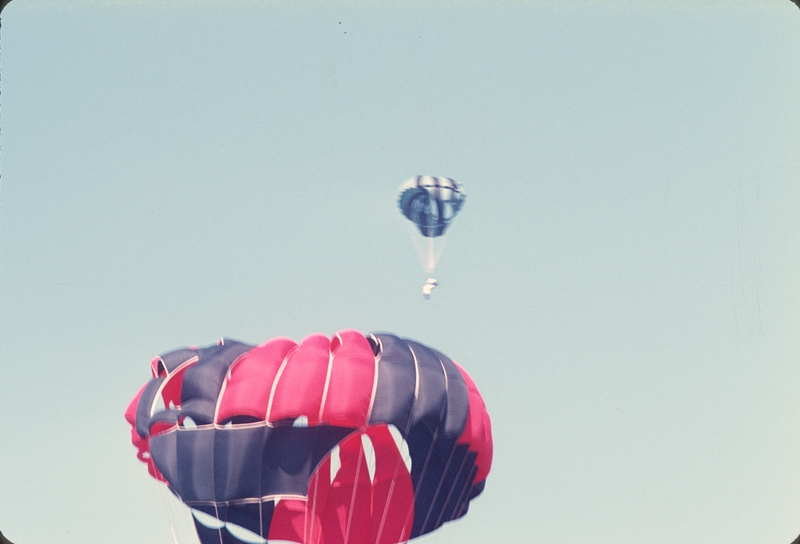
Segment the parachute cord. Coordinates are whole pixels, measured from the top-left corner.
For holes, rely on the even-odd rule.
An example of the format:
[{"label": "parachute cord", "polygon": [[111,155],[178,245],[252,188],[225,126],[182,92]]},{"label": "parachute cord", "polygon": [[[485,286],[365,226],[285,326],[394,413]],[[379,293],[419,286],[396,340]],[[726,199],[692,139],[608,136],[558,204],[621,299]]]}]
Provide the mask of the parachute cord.
[{"label": "parachute cord", "polygon": [[[385,505],[376,539],[376,544],[380,543],[380,539],[386,522],[388,513],[391,505],[391,499],[395,488],[396,478],[400,468],[400,464],[405,462],[402,457],[402,452],[398,452],[401,454],[396,461],[394,471]],[[411,428],[411,418],[407,421],[405,432],[402,436],[405,442],[405,436],[409,435]],[[413,504],[407,515],[406,522],[403,528],[404,533],[408,519],[409,513],[413,513]]]},{"label": "parachute cord", "polygon": [[166,492],[163,485],[159,482],[159,494],[161,498],[170,526],[170,528],[175,544],[179,544],[178,541],[175,529],[175,520],[172,509],[167,501]]},{"label": "parachute cord", "polygon": [[433,511],[433,507],[438,496],[440,492],[451,461],[456,450],[454,446],[451,451],[443,471],[443,475],[438,484],[437,488],[430,505],[424,521],[422,525],[422,531],[428,524],[428,522]]},{"label": "parachute cord", "polygon": [[[433,434],[430,446],[421,472],[418,481],[423,482],[426,471],[429,464],[439,431],[439,427],[437,427]],[[403,533],[405,531],[410,519],[413,517],[414,512],[412,509],[407,515],[403,527]],[[416,505],[418,494],[421,488],[421,486],[414,491],[414,504]]]},{"label": "parachute cord", "polygon": [[353,490],[350,503],[350,507],[348,512],[348,516],[345,533],[344,544],[348,544],[350,529],[353,515],[356,493],[357,495],[358,484],[361,467],[361,461],[364,455],[364,450],[363,447],[359,449],[359,455],[356,467]]},{"label": "parachute cord", "polygon": [[[218,523],[219,527],[217,528],[220,544],[224,544],[223,529],[225,523],[220,518],[218,505],[216,501],[217,493],[216,485],[215,468],[216,467],[215,454],[216,448],[212,446],[211,453],[211,473],[213,488],[213,496],[215,497],[214,508],[215,515],[218,521],[223,523]],[[220,391],[216,400],[216,405],[219,406],[221,397],[223,390]],[[216,445],[217,432],[213,435],[213,444]],[[226,521],[228,513],[226,509]]]},{"label": "parachute cord", "polygon": [[396,462],[387,497],[378,531],[375,540],[375,544],[379,544],[381,541],[380,539],[386,522],[388,513],[391,505],[391,500],[395,487],[396,480],[400,465],[403,461],[402,456],[399,456]]},{"label": "parachute cord", "polygon": [[428,275],[432,274],[435,268],[436,264],[436,257],[434,243],[434,237],[428,237],[428,250],[427,254],[426,271]]},{"label": "parachute cord", "polygon": [[432,275],[434,272],[448,236],[447,232],[439,236],[434,237],[424,236],[419,232],[414,224],[407,221],[407,228],[415,250],[417,254],[422,268],[426,274]]},{"label": "parachute cord", "polygon": [[[440,513],[436,522],[436,526],[443,524],[443,519],[447,506],[452,498],[455,485],[451,486],[444,502],[445,506]],[[453,480],[453,484],[457,483],[461,474],[464,469],[468,455],[465,455],[462,460]],[[459,494],[459,513],[461,509],[460,503],[463,498],[463,491]],[[449,466],[452,456],[452,452],[456,452],[454,447],[448,460],[447,466]],[[469,489],[469,484],[464,487]]]},{"label": "parachute cord", "polygon": [[[308,499],[312,501],[310,519],[308,522],[308,534],[305,534],[305,530],[306,524],[304,524],[304,542],[313,542],[314,534],[314,526],[316,518],[316,509],[320,475],[318,472],[314,482],[313,501],[311,497]],[[306,507],[306,515],[308,515],[308,507]]]},{"label": "parachute cord", "polygon": [[[225,524],[220,524],[218,528],[218,532],[220,544],[224,544],[222,529],[224,525]],[[220,522],[219,513],[218,506],[215,501],[214,506],[216,517]]]},{"label": "parachute cord", "polygon": [[[428,524],[430,517],[433,512],[434,506],[447,476],[447,473],[456,451],[455,443],[453,444],[443,470],[435,492],[431,500],[427,514],[421,528],[421,532],[424,532],[425,528]],[[447,501],[452,493],[452,488],[444,503],[444,507],[437,520],[437,522],[441,520],[447,506]],[[447,378],[447,374],[443,364],[440,359],[445,378],[446,389],[449,389]],[[463,459],[456,477],[456,483],[458,479],[457,477],[463,467],[464,461]],[[440,525],[434,524],[434,529]]]},{"label": "parachute cord", "polygon": [[259,536],[266,540],[266,536],[262,533],[264,533],[263,524],[263,499],[259,499]]},{"label": "parachute cord", "polygon": [[306,505],[303,509],[303,542],[308,542],[308,535],[306,532],[309,523],[308,518],[308,502],[311,497],[306,496]]},{"label": "parachute cord", "polygon": [[[458,518],[464,515],[466,509],[469,502],[469,496],[471,492],[474,487],[474,484],[471,480],[464,488],[460,494],[458,500],[459,508],[454,518]],[[474,480],[474,474],[473,477]]]}]

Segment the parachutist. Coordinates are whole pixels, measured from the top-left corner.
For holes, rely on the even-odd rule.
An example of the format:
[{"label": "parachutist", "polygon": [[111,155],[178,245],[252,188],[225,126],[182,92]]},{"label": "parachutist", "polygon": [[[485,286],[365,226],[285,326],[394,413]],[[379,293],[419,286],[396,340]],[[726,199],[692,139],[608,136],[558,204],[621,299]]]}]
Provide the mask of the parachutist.
[{"label": "parachutist", "polygon": [[[463,206],[466,198],[463,187],[453,179],[433,176],[419,175],[406,180],[399,188],[398,205],[400,212],[410,222],[409,226],[416,228],[417,234],[412,229],[412,237],[426,275],[433,275],[444,242],[444,238],[452,222]],[[423,291],[425,298],[429,297],[433,287],[426,287]]]},{"label": "parachutist", "polygon": [[426,300],[429,299],[432,291],[438,284],[437,280],[433,278],[428,278],[425,284],[422,289],[423,295]]}]

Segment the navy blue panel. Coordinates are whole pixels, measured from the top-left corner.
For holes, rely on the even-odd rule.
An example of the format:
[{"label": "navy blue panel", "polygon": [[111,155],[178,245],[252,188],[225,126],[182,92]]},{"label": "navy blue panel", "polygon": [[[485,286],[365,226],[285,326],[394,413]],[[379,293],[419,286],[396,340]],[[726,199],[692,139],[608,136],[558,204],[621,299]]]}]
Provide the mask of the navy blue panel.
[{"label": "navy blue panel", "polygon": [[334,446],[340,442],[355,430],[350,428],[331,426],[320,426],[318,427],[312,427],[314,434],[312,454],[312,461],[313,471],[326,455],[330,453]]},{"label": "navy blue panel", "polygon": [[461,512],[457,514],[457,517],[463,517],[467,512],[469,507],[470,501],[482,492],[484,487],[485,481],[483,481],[478,484],[473,484],[478,471],[478,467],[474,466],[468,477],[468,485],[466,486],[464,496],[462,502],[462,507]]},{"label": "navy blue panel", "polygon": [[306,495],[311,474],[321,460],[339,441],[352,432],[352,429],[330,426],[300,427],[288,427],[272,427],[262,458],[261,477],[262,495],[285,494]]},{"label": "navy blue panel", "polygon": [[[369,424],[391,423],[406,433],[409,409],[413,414],[412,424],[417,424],[423,421],[432,429],[444,424],[443,433],[449,438],[457,438],[464,432],[469,412],[469,398],[467,385],[458,367],[445,355],[424,345],[388,334],[375,334],[381,347],[377,390]],[[415,355],[419,368],[419,397],[414,402],[413,395],[416,383]]]},{"label": "navy blue panel", "polygon": [[446,416],[447,404],[447,392],[444,371],[436,353],[425,346],[412,341],[405,340],[414,354],[417,362],[419,375],[419,391],[414,405],[412,417],[412,426],[424,424],[433,429],[437,428]]},{"label": "navy blue panel", "polygon": [[251,427],[230,427],[216,430],[214,445],[214,469],[215,501],[226,501],[250,497],[261,497],[260,481],[261,477],[261,457],[264,450],[268,435],[272,429],[264,425]]},{"label": "navy blue panel", "polygon": [[195,399],[188,402],[179,409],[175,409],[161,410],[155,413],[149,420],[148,434],[150,434],[150,428],[157,423],[167,423],[174,424],[179,422],[182,417],[190,417],[198,425],[204,425],[213,423],[213,418],[215,410],[215,403],[204,399]]},{"label": "navy blue panel", "polygon": [[[195,505],[190,508],[192,508],[203,512],[214,517],[218,517],[218,507],[215,505],[204,504],[202,505]],[[221,518],[217,518],[220,519],[225,520],[224,516]]]},{"label": "navy blue panel", "polygon": [[453,511],[456,510],[463,487],[459,489],[457,483],[459,474],[463,471],[467,477],[469,473],[469,467],[464,467],[468,451],[467,447],[452,444],[447,455],[441,455],[438,459],[440,466],[441,474],[439,483],[434,495],[424,528],[425,532],[429,532],[440,526],[445,522],[453,519]]},{"label": "navy blue panel", "polygon": [[[224,528],[218,529],[211,529],[200,523],[194,516],[193,519],[198,536],[202,544],[219,544],[221,540],[222,536],[225,532]],[[225,521],[225,511],[220,512],[215,505],[195,505],[191,507],[215,518]]]},{"label": "navy blue panel", "polygon": [[198,354],[197,350],[188,348],[183,348],[168,352],[159,356],[159,366],[158,371],[160,376],[165,369],[167,373],[172,373],[175,369],[188,360],[194,357]]},{"label": "navy blue panel", "polygon": [[212,530],[199,523],[196,519],[193,519],[195,526],[197,534],[201,543],[202,544],[220,544],[221,533],[225,533],[225,531]]},{"label": "navy blue panel", "polygon": [[269,495],[285,493],[303,495],[307,494],[307,484],[313,468],[312,463],[313,434],[308,432],[295,432],[312,428],[299,428],[285,427],[273,429],[273,433],[267,438],[267,446],[261,459],[261,488],[264,495]]},{"label": "navy blue panel", "polygon": [[[469,501],[476,497],[482,493],[485,487],[485,480],[483,480],[474,484],[473,485],[469,495]],[[477,468],[476,471],[477,473]]]},{"label": "navy blue panel", "polygon": [[434,457],[439,457],[439,452],[433,443],[434,439],[433,432],[424,425],[417,425],[411,431],[407,440],[412,461],[411,476],[415,495],[414,502],[414,520],[411,533],[412,538],[423,534],[423,526],[435,497],[436,490],[441,480],[441,460]]},{"label": "navy blue panel", "polygon": [[463,514],[463,501],[471,484],[471,475],[475,466],[476,453],[470,452],[467,445],[457,445],[453,455],[448,464],[445,473],[445,481],[444,488],[447,494],[444,498],[437,522],[437,526],[459,517]]},{"label": "navy blue panel", "polygon": [[238,505],[233,505],[227,508],[227,521],[245,528],[265,538],[268,534],[274,506],[274,501],[267,501],[262,503]]},{"label": "navy blue panel", "polygon": [[243,541],[236,538],[227,531],[224,527],[220,529],[209,529],[194,519],[195,525],[201,544],[243,544]]},{"label": "navy blue panel", "polygon": [[248,427],[181,429],[152,437],[150,443],[153,460],[176,494],[187,504],[198,502],[222,502],[273,495],[288,494],[306,495],[311,474],[321,460],[333,447],[354,430],[335,426],[301,427],[269,427],[264,425]]},{"label": "navy blue panel", "polygon": [[223,529],[222,544],[244,544],[244,541],[238,539],[230,533]]},{"label": "navy blue panel", "polygon": [[178,488],[183,498],[201,498],[211,501],[214,497],[213,475],[214,471],[214,443],[216,432],[212,427],[206,429],[180,430],[172,434],[177,435],[177,459],[179,468],[179,477]]},{"label": "navy blue panel", "polygon": [[226,338],[222,338],[217,344],[203,347],[198,349],[200,360],[215,357],[230,358],[231,363],[238,355],[229,355],[238,349],[239,355],[255,347],[254,345],[242,342],[237,340]]},{"label": "navy blue panel", "polygon": [[150,429],[154,425],[160,423],[166,423],[172,425],[177,424],[182,413],[180,410],[162,410],[157,412],[151,417],[149,422],[150,426],[148,430],[148,434],[152,434]]},{"label": "navy blue panel", "polygon": [[253,347],[247,344],[232,341],[228,343],[209,347],[198,350],[199,359],[197,363],[186,370],[181,391],[181,403],[183,404],[192,399],[201,398],[216,402],[223,382],[229,368],[233,361]]},{"label": "navy blue panel", "polygon": [[149,443],[150,451],[153,462],[164,477],[168,481],[170,489],[183,501],[183,497],[178,487],[179,479],[177,452],[177,431],[173,431],[151,437]]},{"label": "navy blue panel", "polygon": [[[265,538],[268,533],[274,507],[274,501],[269,501],[260,504],[255,503],[227,505],[223,504],[213,505],[195,505],[192,507],[214,517],[222,522],[235,524]],[[201,541],[205,538],[217,538],[215,542],[219,543],[221,538],[224,543],[238,544],[242,542],[230,533],[225,525],[218,529],[209,529],[195,519],[195,523],[199,536],[202,532]]]},{"label": "navy blue panel", "polygon": [[470,452],[467,445],[456,445],[454,441],[435,436],[422,426],[417,426],[412,431],[409,441],[410,453],[412,457],[412,480],[415,491],[415,504],[414,521],[411,534],[412,538],[432,531],[444,523],[462,516],[466,511],[465,501],[469,495],[469,489],[476,470],[475,465],[476,453]]},{"label": "navy blue panel", "polygon": [[195,398],[187,401],[181,405],[180,411],[183,416],[191,417],[194,422],[198,425],[209,424],[213,423],[216,407],[216,400],[202,399]]},{"label": "navy blue panel", "polygon": [[436,354],[445,370],[447,377],[447,413],[444,422],[444,431],[446,437],[456,439],[462,434],[466,426],[469,412],[469,398],[467,385],[461,372],[451,359],[439,352],[431,349],[431,351]]},{"label": "navy blue panel", "polygon": [[[229,522],[237,525],[265,538],[268,534],[274,510],[274,501],[269,500],[258,503],[223,505],[194,504],[191,507],[214,517],[223,522]],[[210,542],[218,544],[221,537],[223,542],[240,543],[225,527],[218,529],[209,529],[195,519],[194,520],[198,535],[203,543]]]},{"label": "navy blue panel", "polygon": [[414,403],[414,393],[416,386],[416,373],[413,356],[406,342],[393,335],[387,334],[374,334],[380,343],[380,357],[378,367],[378,378],[375,397],[369,421],[370,425],[385,423],[395,425],[404,435],[408,432],[411,415]]},{"label": "navy blue panel", "polygon": [[[412,462],[412,480],[415,492],[415,512],[412,537],[430,532],[443,524],[464,514],[473,492],[472,482],[477,470],[475,466],[477,454],[469,451],[468,445],[457,445],[456,440],[464,431],[469,413],[469,397],[467,385],[462,373],[455,363],[443,354],[424,345],[388,334],[374,334],[379,341],[380,355],[378,383],[370,424],[385,422],[395,424],[406,437]],[[409,398],[417,384],[415,374],[418,369],[419,375],[418,393],[415,401]],[[410,428],[403,425],[409,405],[411,410]]]},{"label": "navy blue panel", "polygon": [[158,393],[160,386],[164,382],[164,378],[157,378],[148,382],[139,399],[136,409],[136,431],[142,437],[149,435],[150,419],[150,410]]}]

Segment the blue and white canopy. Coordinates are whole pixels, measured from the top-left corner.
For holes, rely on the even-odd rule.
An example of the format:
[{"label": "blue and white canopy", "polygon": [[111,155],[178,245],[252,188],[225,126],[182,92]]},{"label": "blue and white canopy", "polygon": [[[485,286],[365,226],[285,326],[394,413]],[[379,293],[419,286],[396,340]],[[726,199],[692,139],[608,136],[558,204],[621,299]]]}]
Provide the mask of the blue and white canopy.
[{"label": "blue and white canopy", "polygon": [[449,178],[419,175],[409,179],[400,186],[398,201],[398,206],[405,217],[417,226],[418,230],[423,236],[432,238],[444,235],[451,222],[463,206],[466,195],[462,186],[454,180]]}]

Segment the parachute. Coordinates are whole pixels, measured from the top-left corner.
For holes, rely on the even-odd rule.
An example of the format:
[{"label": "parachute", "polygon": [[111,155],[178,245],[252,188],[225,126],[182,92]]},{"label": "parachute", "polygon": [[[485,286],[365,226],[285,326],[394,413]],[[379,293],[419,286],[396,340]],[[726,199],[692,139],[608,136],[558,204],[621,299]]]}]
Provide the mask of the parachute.
[{"label": "parachute", "polygon": [[422,235],[426,237],[438,237],[444,235],[450,223],[462,207],[466,196],[461,186],[453,179],[427,176],[417,176],[408,180],[401,185],[399,194],[398,205],[404,216],[416,225]]},{"label": "parachute", "polygon": [[463,187],[453,179],[440,177],[424,176],[417,176],[407,180],[399,187],[398,206],[401,212],[415,228],[416,234],[411,234],[425,270],[429,275],[433,272],[441,252],[444,237],[452,221],[462,208],[466,197]]},{"label": "parachute", "polygon": [[427,533],[466,514],[471,500],[482,492],[492,461],[491,425],[485,405],[472,379],[459,365],[433,348],[389,334],[343,330],[330,337],[313,333],[297,343],[287,338],[275,338],[257,346],[225,339],[210,347],[178,349],[152,359],[152,378],[136,394],[125,413],[140,460],[147,464],[149,472],[190,508],[201,544],[278,542],[308,544],[397,544]]}]

